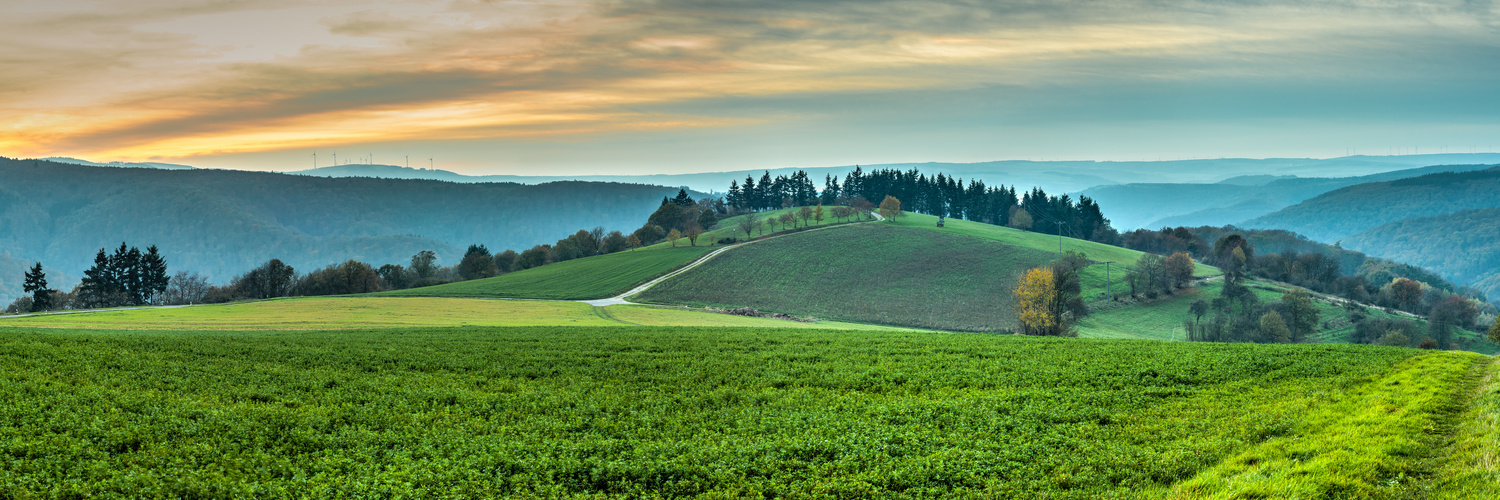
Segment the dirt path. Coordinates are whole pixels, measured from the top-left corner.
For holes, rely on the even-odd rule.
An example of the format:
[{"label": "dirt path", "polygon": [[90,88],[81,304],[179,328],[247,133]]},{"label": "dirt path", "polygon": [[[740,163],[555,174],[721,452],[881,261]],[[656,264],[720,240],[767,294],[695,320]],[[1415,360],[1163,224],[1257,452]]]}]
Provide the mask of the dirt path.
[{"label": "dirt path", "polygon": [[[627,299],[642,292],[661,282],[679,275],[695,268],[707,262],[711,259],[729,250],[758,242],[785,236],[787,234],[781,234],[729,246],[716,250],[705,255],[683,267],[631,289],[619,295],[604,299],[578,301],[597,307],[602,307],[614,305],[634,304]],[[792,234],[798,234],[844,226],[840,224],[817,228]],[[886,220],[881,215],[871,212],[876,222]]]}]

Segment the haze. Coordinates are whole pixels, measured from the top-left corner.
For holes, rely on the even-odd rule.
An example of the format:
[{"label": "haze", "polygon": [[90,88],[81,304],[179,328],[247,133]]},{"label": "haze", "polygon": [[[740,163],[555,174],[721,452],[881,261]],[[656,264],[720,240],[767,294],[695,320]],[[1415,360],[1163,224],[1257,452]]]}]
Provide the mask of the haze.
[{"label": "haze", "polygon": [[1493,151],[1500,112],[1493,85],[1500,73],[1500,44],[1495,5],[1488,1],[1001,2],[829,1],[698,2],[669,0],[616,2],[173,0],[117,2],[11,0],[0,7],[0,149],[15,157],[73,156],[100,161],[163,161],[222,168],[289,170],[310,168],[316,151],[322,166],[359,159],[442,168],[468,174],[637,174],[890,162],[1073,159],[1145,160],[1212,157],[1330,157],[1347,155]]}]

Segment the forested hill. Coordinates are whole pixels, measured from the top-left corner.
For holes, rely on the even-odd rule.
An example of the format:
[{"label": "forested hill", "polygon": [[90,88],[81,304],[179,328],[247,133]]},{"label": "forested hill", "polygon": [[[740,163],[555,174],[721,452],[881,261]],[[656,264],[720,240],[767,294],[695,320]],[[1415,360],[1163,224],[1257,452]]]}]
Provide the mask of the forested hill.
[{"label": "forested hill", "polygon": [[1334,242],[1379,225],[1411,218],[1435,216],[1473,209],[1500,207],[1500,166],[1480,171],[1434,174],[1399,180],[1361,184],[1334,190],[1270,214],[1242,222],[1241,227],[1285,229],[1293,231],[1321,241]]},{"label": "forested hill", "polygon": [[[439,181],[317,177],[227,170],[172,170],[96,167],[45,161],[0,159],[0,252],[21,261],[41,260],[48,269],[78,277],[101,247],[117,247],[122,240],[138,246],[159,245],[172,270],[197,271],[220,283],[275,256],[305,271],[352,258],[375,264],[406,262],[415,251],[435,249],[444,263],[455,264],[468,244],[481,243],[493,249],[521,249],[549,242],[581,228],[634,229],[656,209],[663,197],[677,194],[677,188],[622,183],[562,182],[533,185],[506,183],[460,184]],[[11,290],[12,276],[0,281],[0,299],[11,300],[20,290]]]},{"label": "forested hill", "polygon": [[1464,211],[1432,217],[1420,217],[1387,223],[1350,236],[1342,242],[1345,247],[1430,269],[1450,280],[1467,284],[1486,293],[1491,300],[1500,301],[1500,207]]},{"label": "forested hill", "polygon": [[1142,183],[1096,186],[1080,193],[1110,208],[1109,216],[1117,229],[1124,230],[1140,228],[1152,229],[1180,226],[1222,226],[1265,215],[1333,190],[1359,184],[1389,181],[1443,172],[1462,172],[1488,169],[1489,165],[1439,165],[1353,177],[1294,177],[1265,175],[1234,178],[1211,184],[1199,183]]}]

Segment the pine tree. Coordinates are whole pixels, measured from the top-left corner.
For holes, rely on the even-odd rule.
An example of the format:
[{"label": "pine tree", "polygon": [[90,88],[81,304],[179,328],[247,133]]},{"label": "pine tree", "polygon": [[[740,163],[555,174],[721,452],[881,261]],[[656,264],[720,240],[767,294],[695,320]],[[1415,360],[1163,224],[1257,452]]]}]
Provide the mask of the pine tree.
[{"label": "pine tree", "polygon": [[146,301],[165,291],[170,283],[170,278],[167,273],[167,263],[155,245],[150,245],[141,260],[143,281]]},{"label": "pine tree", "polygon": [[41,263],[37,262],[30,270],[24,273],[23,289],[24,293],[33,293],[32,311],[44,311],[52,309],[52,294],[53,290],[49,289]]}]

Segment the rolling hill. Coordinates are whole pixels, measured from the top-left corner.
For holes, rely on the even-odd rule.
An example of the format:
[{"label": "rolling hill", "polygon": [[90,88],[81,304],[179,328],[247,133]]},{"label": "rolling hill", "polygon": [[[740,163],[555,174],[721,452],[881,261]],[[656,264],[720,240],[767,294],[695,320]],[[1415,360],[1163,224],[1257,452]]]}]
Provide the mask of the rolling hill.
[{"label": "rolling hill", "polygon": [[1381,257],[1427,268],[1452,281],[1467,284],[1486,293],[1491,301],[1500,301],[1500,208],[1469,210],[1429,217],[1419,217],[1385,223],[1346,237],[1342,243],[1346,247]]},{"label": "rolling hill", "polygon": [[1430,217],[1472,209],[1500,207],[1500,172],[1500,166],[1478,171],[1430,174],[1414,178],[1354,185],[1331,191],[1270,214],[1245,221],[1239,225],[1250,228],[1285,229],[1325,242],[1334,242],[1379,225],[1417,217]]},{"label": "rolling hill", "polygon": [[[466,184],[433,181],[316,177],[241,171],[96,167],[43,161],[0,159],[0,248],[18,262],[39,260],[60,275],[78,276],[90,265],[96,250],[126,242],[143,247],[154,244],[161,248],[171,270],[198,271],[219,284],[275,256],[304,271],[354,258],[371,264],[404,263],[420,249],[437,250],[442,263],[454,264],[468,244],[484,244],[493,250],[522,249],[549,242],[579,229],[598,226],[628,232],[641,224],[665,196],[676,194],[677,188],[617,183],[563,182],[534,185],[508,183]],[[56,280],[53,287],[68,288],[73,284]]]}]

